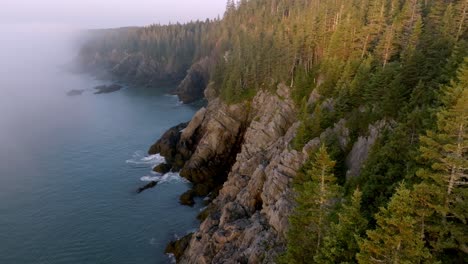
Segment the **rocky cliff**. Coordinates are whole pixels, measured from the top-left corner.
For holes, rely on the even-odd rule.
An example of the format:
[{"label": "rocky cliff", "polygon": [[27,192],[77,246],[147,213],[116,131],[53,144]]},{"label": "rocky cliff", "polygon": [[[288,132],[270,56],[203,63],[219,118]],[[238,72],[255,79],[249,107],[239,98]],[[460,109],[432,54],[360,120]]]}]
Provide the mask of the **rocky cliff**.
[{"label": "rocky cliff", "polygon": [[214,59],[208,56],[197,61],[192,65],[188,64],[184,65],[177,65],[164,61],[158,61],[147,55],[141,52],[128,53],[128,52],[115,49],[109,52],[102,52],[95,50],[84,50],[80,52],[77,62],[80,70],[94,74],[103,79],[115,79],[151,87],[159,87],[163,84],[174,84],[178,86],[172,93],[178,95],[180,100],[185,103],[190,103],[202,99],[204,90],[208,83],[212,69]]},{"label": "rocky cliff", "polygon": [[327,138],[336,137],[342,150],[353,149],[348,156],[349,169],[354,172],[362,165],[383,124],[372,125],[370,135],[359,140],[352,147],[345,119],[341,120],[304,146],[302,151],[293,150],[290,146],[299,125],[296,119],[297,110],[290,96],[290,88],[280,84],[274,93],[265,91],[259,92],[252,101],[239,104],[227,105],[213,95],[214,93],[209,86],[205,93],[209,101],[206,108],[200,109],[188,124],[182,124],[170,130],[151,148],[150,153],[161,153],[166,156],[173,170],[180,170],[181,175],[193,182],[194,188],[183,196],[183,201],[194,196],[207,196],[212,200],[205,211],[201,215],[203,221],[196,232],[183,241],[184,253],[179,255],[179,263],[273,263],[275,258],[284,248],[289,216],[294,205],[291,185],[292,181],[309,157]]}]

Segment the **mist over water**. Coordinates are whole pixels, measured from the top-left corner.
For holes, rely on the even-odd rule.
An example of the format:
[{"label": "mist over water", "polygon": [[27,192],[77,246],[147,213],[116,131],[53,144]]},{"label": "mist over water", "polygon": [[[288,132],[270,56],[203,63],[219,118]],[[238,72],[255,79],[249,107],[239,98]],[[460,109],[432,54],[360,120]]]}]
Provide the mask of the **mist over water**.
[{"label": "mist over water", "polygon": [[[7,25],[0,28],[0,263],[165,263],[170,261],[163,253],[166,243],[177,235],[183,235],[197,226],[196,215],[200,209],[180,206],[177,197],[189,188],[189,184],[175,174],[165,175],[154,175],[150,170],[162,159],[153,157],[146,157],[146,150],[168,128],[191,118],[197,108],[179,104],[177,98],[165,94],[172,87],[162,87],[156,91],[131,86],[113,94],[93,95],[92,87],[105,83],[90,76],[73,74],[66,71],[63,66],[72,61],[77,51],[77,33],[66,28],[57,26]],[[157,187],[137,195],[135,190],[145,184],[145,179],[164,179]],[[73,89],[86,89],[84,95],[73,97],[66,96],[66,92]]]}]

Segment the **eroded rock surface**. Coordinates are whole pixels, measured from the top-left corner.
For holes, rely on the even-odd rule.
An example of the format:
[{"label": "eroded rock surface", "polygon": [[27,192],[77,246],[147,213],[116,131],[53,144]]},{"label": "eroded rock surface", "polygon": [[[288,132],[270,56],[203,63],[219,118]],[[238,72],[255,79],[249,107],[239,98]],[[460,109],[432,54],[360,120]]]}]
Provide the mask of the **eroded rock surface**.
[{"label": "eroded rock surface", "polygon": [[191,67],[188,71],[186,77],[182,81],[174,92],[178,96],[181,101],[185,103],[190,103],[202,99],[204,95],[204,91],[208,84],[210,77],[211,68],[215,63],[209,57],[205,57],[193,65]]},{"label": "eroded rock surface", "polygon": [[[275,94],[261,90],[250,103],[227,105],[214,96],[209,96],[209,103],[206,108],[202,108],[186,126],[177,134],[176,155],[187,157],[181,169],[181,175],[194,182],[194,188],[184,195],[182,201],[191,206],[194,196],[211,193],[210,198],[216,197],[199,217],[202,221],[199,229],[193,234],[184,252],[180,257],[180,263],[275,263],[276,256],[285,249],[285,237],[288,227],[288,218],[294,206],[292,190],[292,182],[310,155],[331,138],[335,138],[343,151],[350,149],[350,132],[346,125],[346,120],[342,119],[309,142],[299,151],[292,149],[290,145],[300,124],[296,119],[297,110],[290,96],[288,87],[279,85]],[[211,93],[209,85],[204,94]],[[355,165],[360,168],[362,162]],[[219,189],[218,195],[212,195]]]},{"label": "eroded rock surface", "polygon": [[212,204],[215,208],[202,223],[199,230],[195,234],[180,262],[184,263],[270,263],[284,246],[284,236],[288,222],[287,218],[292,207],[292,203],[289,184],[307,157],[304,153],[289,149],[288,145],[293,138],[297,125],[294,125],[296,113],[296,109],[289,95],[288,88],[280,85],[276,94],[261,92],[254,98],[248,119],[249,124],[245,131],[241,148],[232,167],[228,177],[217,197]]},{"label": "eroded rock surface", "polygon": [[366,136],[360,136],[353,146],[352,150],[351,150],[346,159],[346,165],[348,169],[347,174],[347,178],[358,176],[364,163],[367,159],[369,155],[371,149],[380,135],[383,130],[389,125],[389,122],[382,120],[370,125],[369,124],[368,135]]}]

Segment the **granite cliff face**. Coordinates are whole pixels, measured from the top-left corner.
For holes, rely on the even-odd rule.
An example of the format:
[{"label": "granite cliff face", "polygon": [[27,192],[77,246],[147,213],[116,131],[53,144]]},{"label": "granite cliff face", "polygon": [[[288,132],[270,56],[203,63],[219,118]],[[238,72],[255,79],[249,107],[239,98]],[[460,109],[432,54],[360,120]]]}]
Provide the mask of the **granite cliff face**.
[{"label": "granite cliff face", "polygon": [[[290,88],[281,84],[274,93],[263,91],[258,93],[252,101],[233,105],[227,105],[217,98],[209,86],[205,92],[206,97],[209,101],[207,107],[200,109],[188,124],[182,124],[170,130],[151,148],[150,153],[161,153],[166,156],[169,163],[173,170],[180,170],[181,175],[194,183],[194,189],[183,195],[185,200],[195,196],[208,196],[211,201],[203,213],[200,228],[191,237],[188,244],[186,236],[182,247],[186,248],[184,254],[179,254],[179,263],[273,263],[278,253],[284,250],[288,219],[294,205],[291,184],[293,179],[312,153],[329,137],[336,137],[343,150],[350,149],[350,138],[345,119],[341,120],[304,146],[302,151],[293,150],[290,146],[299,125],[296,119],[297,110],[290,96]],[[362,150],[359,155],[366,155],[375,140],[368,140],[365,148],[360,147],[361,143],[357,142],[355,147]],[[362,157],[355,161],[350,157],[350,169],[359,168],[363,162]]]},{"label": "granite cliff face", "polygon": [[[204,92],[209,104],[198,111],[190,122],[181,124],[171,129],[157,142],[150,149],[149,154],[160,153],[167,158],[168,168],[178,172],[193,183],[193,189],[181,196],[181,203],[192,206],[194,196],[207,196],[209,204],[200,216],[202,221],[199,229],[194,233],[184,238],[181,243],[172,243],[171,250],[178,251],[177,255],[179,263],[274,263],[277,254],[283,251],[285,246],[285,237],[288,227],[288,218],[294,206],[294,199],[292,191],[292,181],[313,152],[330,138],[336,138],[342,151],[347,152],[346,165],[349,177],[355,175],[364,164],[375,141],[388,122],[380,121],[369,127],[368,135],[359,137],[357,141],[352,143],[345,119],[340,120],[317,137],[308,142],[300,152],[291,148],[291,143],[300,124],[297,120],[297,109],[290,95],[290,87],[280,84],[274,93],[263,91],[259,92],[252,101],[229,105],[220,100],[209,85]],[[322,104],[323,108],[329,107],[332,103],[327,100]]]},{"label": "granite cliff face", "polygon": [[[287,227],[287,218],[292,206],[289,184],[306,158],[306,154],[289,149],[288,144],[292,139],[296,128],[294,124],[296,112],[293,102],[289,97],[288,88],[280,85],[275,95],[264,92],[260,92],[251,103],[251,108],[247,117],[247,126],[244,133],[240,150],[224,184],[217,197],[210,206],[211,213],[202,223],[199,230],[194,234],[180,263],[258,263],[272,261],[283,245],[284,233]],[[237,116],[244,112],[244,109],[238,109]]]},{"label": "granite cliff face", "polygon": [[210,79],[213,65],[215,65],[214,60],[210,57],[205,57],[200,60],[191,66],[182,82],[180,83],[174,92],[174,94],[178,95],[180,100],[185,103],[190,103],[198,100],[203,98],[204,91],[208,84]]}]

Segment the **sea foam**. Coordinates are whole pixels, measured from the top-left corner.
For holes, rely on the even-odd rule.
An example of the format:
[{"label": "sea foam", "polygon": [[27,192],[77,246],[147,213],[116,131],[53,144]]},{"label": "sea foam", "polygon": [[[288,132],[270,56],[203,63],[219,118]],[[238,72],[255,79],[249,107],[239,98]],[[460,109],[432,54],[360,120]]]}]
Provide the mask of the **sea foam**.
[{"label": "sea foam", "polygon": [[166,163],[166,161],[164,157],[159,154],[158,154],[147,156],[141,151],[136,151],[133,155],[132,159],[126,160],[126,163],[130,164],[139,165],[150,165],[154,167],[160,164]]},{"label": "sea foam", "polygon": [[163,183],[182,182],[188,182],[187,180],[179,175],[179,173],[171,172],[170,172],[163,175],[153,176],[144,176],[140,178],[141,181],[146,182],[156,181],[160,184]]}]

